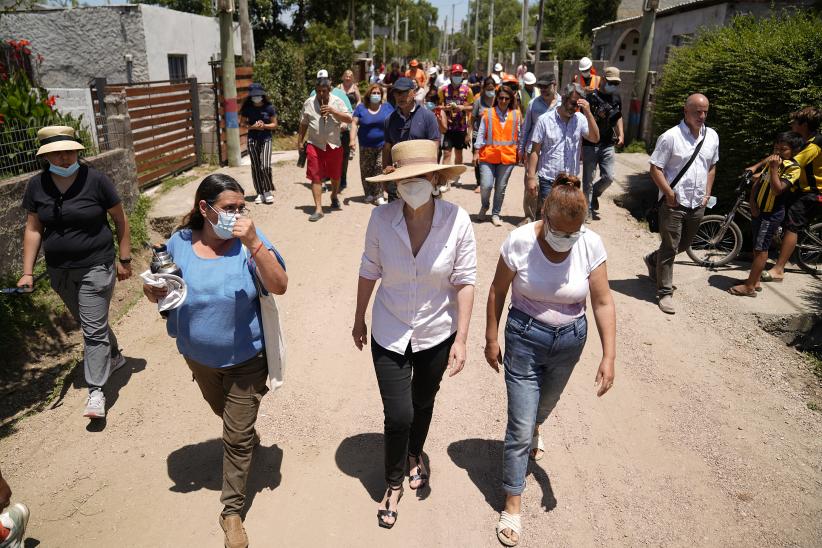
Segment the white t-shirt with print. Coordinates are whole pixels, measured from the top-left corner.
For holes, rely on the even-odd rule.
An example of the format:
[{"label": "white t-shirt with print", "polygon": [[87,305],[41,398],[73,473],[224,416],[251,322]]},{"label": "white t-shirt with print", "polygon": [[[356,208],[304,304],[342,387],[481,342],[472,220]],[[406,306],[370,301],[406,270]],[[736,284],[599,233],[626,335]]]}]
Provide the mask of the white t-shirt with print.
[{"label": "white t-shirt with print", "polygon": [[507,267],[516,273],[512,284],[511,305],[540,322],[554,326],[565,325],[584,315],[589,288],[589,274],[607,259],[607,254],[601,239],[594,231],[583,227],[581,236],[562,263],[551,263],[540,248],[535,231],[535,223],[531,223],[513,230],[501,247],[501,256]]}]

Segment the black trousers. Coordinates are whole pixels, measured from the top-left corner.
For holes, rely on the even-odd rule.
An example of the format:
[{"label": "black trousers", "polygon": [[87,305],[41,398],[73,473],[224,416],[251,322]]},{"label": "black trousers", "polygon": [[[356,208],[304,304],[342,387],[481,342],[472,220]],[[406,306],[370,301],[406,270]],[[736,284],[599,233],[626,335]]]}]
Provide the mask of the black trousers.
[{"label": "black trousers", "polygon": [[341,143],[343,150],[343,154],[340,184],[340,189],[344,189],[347,188],[347,171],[349,162],[350,150],[350,133],[348,129],[341,130],[340,137]]},{"label": "black trousers", "polygon": [[457,334],[452,334],[448,339],[431,348],[414,353],[409,346],[403,355],[383,348],[372,338],[372,355],[385,414],[384,429],[385,471],[386,484],[394,487],[402,485],[407,469],[407,455],[421,456],[432,418],[435,397],[448,364],[449,352]]}]

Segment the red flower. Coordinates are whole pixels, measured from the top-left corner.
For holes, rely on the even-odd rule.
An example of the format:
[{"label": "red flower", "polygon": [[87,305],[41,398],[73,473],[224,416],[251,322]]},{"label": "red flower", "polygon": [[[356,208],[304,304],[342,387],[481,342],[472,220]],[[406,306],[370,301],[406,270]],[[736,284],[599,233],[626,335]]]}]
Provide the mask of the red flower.
[{"label": "red flower", "polygon": [[28,46],[32,43],[30,41],[26,39],[23,39],[18,42],[20,46]]},{"label": "red flower", "polygon": [[44,100],[44,104],[45,104],[50,107],[54,107],[56,100],[58,96],[54,95],[56,96],[51,96]]}]

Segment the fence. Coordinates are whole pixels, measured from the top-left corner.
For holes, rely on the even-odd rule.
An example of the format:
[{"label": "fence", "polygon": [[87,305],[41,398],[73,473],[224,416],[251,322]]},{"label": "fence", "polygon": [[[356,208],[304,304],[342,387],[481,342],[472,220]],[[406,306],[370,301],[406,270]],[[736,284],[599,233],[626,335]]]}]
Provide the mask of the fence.
[{"label": "fence", "polygon": [[169,175],[198,165],[201,152],[198,91],[196,77],[183,81],[160,81],[131,84],[108,84],[103,78],[97,78],[91,85],[92,98],[97,119],[98,138],[101,143],[108,143],[110,137],[101,123],[106,117],[106,95],[114,93],[125,94],[127,114],[130,120],[131,138],[133,144],[140,188],[153,183]]},{"label": "fence", "polygon": [[[103,144],[102,148],[96,143],[92,134],[86,129],[81,127],[81,121],[76,119],[72,120],[50,120],[37,120],[22,122],[18,120],[5,120],[0,126],[0,180],[40,170],[42,166],[36,155],[39,145],[36,136],[38,130],[44,126],[53,125],[69,125],[78,130],[78,134],[86,149],[83,153],[84,156],[91,156],[110,149]],[[116,128],[107,128],[114,141]]]},{"label": "fence", "polygon": [[[220,61],[211,62],[213,83],[215,92],[215,109],[217,113],[218,123],[217,123],[219,143],[219,159],[221,165],[227,162],[227,133],[225,129],[225,120],[224,99],[222,75],[222,65]],[[235,70],[235,76],[238,106],[241,106],[248,95],[248,88],[253,81],[253,67],[237,66]],[[240,148],[241,154],[247,153],[247,137],[248,129],[240,126]]]}]

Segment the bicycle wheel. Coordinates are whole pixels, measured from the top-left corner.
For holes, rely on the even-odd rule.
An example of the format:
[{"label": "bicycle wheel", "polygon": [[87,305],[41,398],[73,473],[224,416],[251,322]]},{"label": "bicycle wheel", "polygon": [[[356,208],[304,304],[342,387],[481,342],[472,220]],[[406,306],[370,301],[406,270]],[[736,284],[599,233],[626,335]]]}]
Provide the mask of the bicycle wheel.
[{"label": "bicycle wheel", "polygon": [[689,257],[699,265],[709,267],[717,267],[727,264],[737,257],[741,249],[743,238],[740,228],[732,221],[722,233],[726,217],[719,215],[708,215],[703,217],[691,245],[686,251]]},{"label": "bicycle wheel", "polygon": [[796,256],[797,262],[802,269],[812,274],[822,274],[822,223],[817,223],[807,228],[800,236],[796,247]]}]

